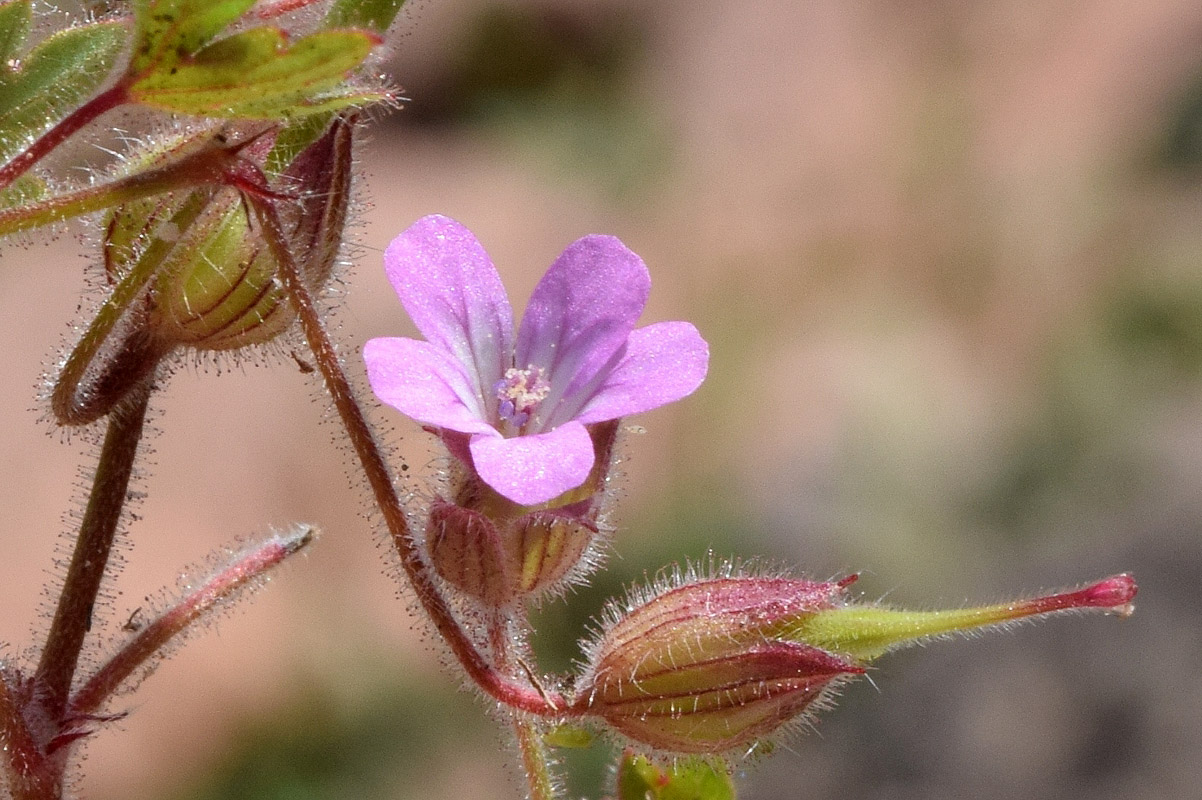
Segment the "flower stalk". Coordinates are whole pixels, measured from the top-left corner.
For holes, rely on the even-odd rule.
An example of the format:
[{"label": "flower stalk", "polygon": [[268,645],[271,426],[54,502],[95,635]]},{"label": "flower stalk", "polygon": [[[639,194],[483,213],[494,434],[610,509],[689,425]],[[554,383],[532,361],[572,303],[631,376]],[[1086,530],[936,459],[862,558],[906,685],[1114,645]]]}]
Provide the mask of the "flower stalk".
[{"label": "flower stalk", "polygon": [[46,710],[53,719],[61,719],[69,701],[69,694],[85,635],[91,629],[94,608],[128,494],[128,487],[142,435],[153,379],[148,377],[111,413],[92,487],[72,557],[48,636],[37,669],[35,680],[44,693]]},{"label": "flower stalk", "polygon": [[70,714],[79,716],[95,714],[123,683],[155,657],[160,655],[169,642],[194,627],[195,623],[288,558],[306,548],[318,534],[311,526],[300,526],[290,532],[274,535],[242,551],[183,598],[147,624],[89,678],[70,700]]},{"label": "flower stalk", "polygon": [[244,190],[269,191],[257,183],[248,163],[239,158],[243,148],[255,140],[257,135],[233,145],[213,140],[198,150],[160,167],[140,171],[105,184],[57,195],[46,201],[0,211],[0,236],[40,227],[137,200],[176,190],[208,185],[230,185]]},{"label": "flower stalk", "polygon": [[460,627],[449,605],[433,581],[415,544],[389,470],[369,425],[353,393],[334,344],[327,334],[311,293],[302,279],[300,266],[290,248],[278,214],[270,198],[257,194],[248,194],[247,199],[262,227],[262,233],[277,260],[280,279],[294,306],[304,335],[369,484],[407,578],[426,614],[465,672],[480,689],[507,706],[536,715],[556,716],[568,705],[561,695],[517,683],[496,669]]}]

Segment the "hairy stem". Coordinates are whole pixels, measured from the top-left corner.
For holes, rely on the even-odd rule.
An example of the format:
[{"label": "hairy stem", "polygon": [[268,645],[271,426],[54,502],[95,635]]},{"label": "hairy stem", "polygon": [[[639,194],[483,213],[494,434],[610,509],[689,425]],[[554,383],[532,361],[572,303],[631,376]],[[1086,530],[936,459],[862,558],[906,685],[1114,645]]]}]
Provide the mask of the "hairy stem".
[{"label": "hairy stem", "polygon": [[551,768],[546,746],[536,722],[523,712],[513,711],[513,724],[522,758],[523,767],[527,777],[530,800],[555,800],[556,795],[554,778]]},{"label": "hairy stem", "polygon": [[[523,770],[526,776],[530,800],[555,800],[556,795],[555,782],[551,761],[537,721],[521,711],[511,710],[510,717],[521,758]],[[496,610],[489,619],[489,641],[495,668],[512,676],[515,657],[521,657],[513,652],[513,640],[508,619],[503,611]]]},{"label": "hairy stem", "polygon": [[78,715],[94,714],[124,681],[150,660],[161,655],[162,650],[172,639],[190,629],[193,624],[233,595],[306,546],[315,538],[315,530],[307,525],[285,534],[277,534],[243,551],[186,596],[166,610],[143,628],[88,679],[71,700],[70,713]]},{"label": "hairy stem", "polygon": [[94,607],[126,500],[129,481],[141,438],[153,379],[148,377],[129,395],[128,399],[112,411],[88,502],[46,644],[37,668],[35,679],[46,696],[45,707],[54,719],[61,719],[66,707],[84,638],[91,626]]},{"label": "hairy stem", "polygon": [[232,146],[215,142],[163,166],[135,173],[108,183],[57,196],[43,202],[0,211],[0,236],[39,227],[143,198],[171,191],[209,184],[241,185],[248,180],[246,165],[238,161],[238,152],[247,142]]},{"label": "hairy stem", "polygon": [[24,151],[0,168],[0,189],[6,187],[79,130],[106,112],[128,101],[127,85],[123,82],[98,94],[66,116]]},{"label": "hairy stem", "polygon": [[335,347],[328,335],[309,289],[302,280],[299,266],[290,248],[278,215],[270,198],[248,193],[246,199],[254,209],[263,229],[263,234],[277,261],[279,276],[296,311],[305,337],[367,479],[407,576],[424,610],[467,674],[483,691],[506,705],[537,715],[562,716],[568,704],[560,694],[543,692],[517,683],[494,668],[459,626],[451,609],[430,576],[414,542],[388,468],[368,423],[354,396]]},{"label": "hairy stem", "polygon": [[57,800],[61,795],[61,787],[53,769],[35,740],[26,723],[9,682],[12,677],[0,668],[0,751],[3,755],[4,780],[0,780],[0,787],[7,786],[14,800]]}]

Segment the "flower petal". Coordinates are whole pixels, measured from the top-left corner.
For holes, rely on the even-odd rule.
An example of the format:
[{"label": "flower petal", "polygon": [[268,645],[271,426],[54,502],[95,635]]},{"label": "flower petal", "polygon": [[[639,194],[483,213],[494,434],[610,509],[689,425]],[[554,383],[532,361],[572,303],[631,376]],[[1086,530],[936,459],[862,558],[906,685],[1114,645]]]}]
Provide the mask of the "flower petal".
[{"label": "flower petal", "polygon": [[572,413],[574,418],[585,424],[595,423],[649,410],[680,399],[692,393],[704,381],[708,366],[708,345],[691,323],[675,321],[658,323],[633,331],[628,338],[626,349],[614,367],[589,394],[581,409]]},{"label": "flower petal", "polygon": [[570,398],[592,381],[627,339],[643,309],[650,289],[650,277],[641,259],[613,236],[589,235],[576,241],[561,254],[535,288],[518,332],[515,365],[523,369],[531,365],[543,368],[551,388],[539,411],[527,429],[537,431],[552,426],[551,419],[564,420],[555,408],[562,398]]},{"label": "flower petal", "polygon": [[503,496],[522,505],[534,505],[548,501],[582,484],[587,480],[594,461],[593,445],[587,430],[580,423],[570,422],[549,432],[512,438],[474,436],[469,445],[474,466],[481,479]]},{"label": "flower petal", "polygon": [[464,433],[500,435],[482,417],[479,400],[464,366],[440,348],[428,342],[404,338],[374,338],[364,344],[363,355],[371,388],[380,400],[421,423]]},{"label": "flower petal", "polygon": [[473,234],[457,222],[446,217],[433,215],[421,218],[391,242],[384,255],[386,273],[405,309],[426,340],[458,359],[465,367],[475,395],[488,402],[492,402],[493,387],[508,366],[512,349],[513,325],[512,311],[499,275],[485,251]]}]

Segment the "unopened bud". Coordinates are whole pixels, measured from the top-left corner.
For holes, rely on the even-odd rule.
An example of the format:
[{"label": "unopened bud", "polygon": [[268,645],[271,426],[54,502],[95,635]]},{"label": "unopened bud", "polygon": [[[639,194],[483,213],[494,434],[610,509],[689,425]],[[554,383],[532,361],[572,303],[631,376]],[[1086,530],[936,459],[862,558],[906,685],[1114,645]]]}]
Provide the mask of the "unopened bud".
[{"label": "unopened bud", "polygon": [[843,592],[856,576],[832,583],[749,576],[707,578],[636,597],[629,611],[610,607],[608,624],[590,648],[589,667],[579,683],[577,711],[603,719],[610,727],[639,743],[669,752],[715,754],[750,746],[816,705],[842,680],[863,672],[872,659],[899,647],[954,632],[963,632],[1059,612],[1094,609],[1129,616],[1137,587],[1130,575],[1118,575],[1078,589],[1010,603],[947,611],[915,612],[847,602]]},{"label": "unopened bud", "polygon": [[864,672],[861,665],[811,646],[771,636],[787,621],[816,610],[833,607],[843,585],[776,578],[736,577],[698,581],[661,593],[615,620],[591,649],[593,657],[579,694],[588,711],[631,739],[660,750],[682,753],[722,753],[751,743],[801,715],[843,678]]},{"label": "unopened bud", "polygon": [[[295,158],[279,179],[283,195],[268,187],[261,168],[275,138],[269,133],[232,146],[219,134],[204,132],[150,159],[157,169],[194,168],[209,154],[229,169],[204,171],[196,186],[128,202],[111,211],[104,232],[105,271],[114,290],[68,360],[51,396],[54,413],[62,424],[86,424],[108,413],[132,388],[152,373],[164,357],[183,346],[206,351],[231,350],[273,340],[296,318],[276,274],[277,266],[269,247],[249,218],[244,192],[257,192],[275,197],[305,282],[314,293],[326,284],[343,237],[350,181],[352,122],[339,117],[319,137]],[[225,176],[217,183],[210,173]]]},{"label": "unopened bud", "polygon": [[[208,186],[130,203],[113,211],[105,238],[106,269],[114,280],[136,269],[153,269],[155,278],[148,288],[152,327],[158,339],[202,350],[227,350],[269,341],[286,329],[295,316],[276,277],[277,266],[268,246],[252,224],[241,192],[254,188],[240,183],[227,186]],[[350,173],[350,123],[338,118],[327,131],[297,157],[285,172],[283,189],[297,198],[280,204],[283,218],[290,221],[290,233],[307,283],[316,290],[328,279],[343,233],[348,200]],[[265,160],[275,137],[261,136],[241,149],[247,183],[257,179],[266,192],[265,180],[255,165]],[[193,149],[199,145],[190,141],[183,148]]]}]

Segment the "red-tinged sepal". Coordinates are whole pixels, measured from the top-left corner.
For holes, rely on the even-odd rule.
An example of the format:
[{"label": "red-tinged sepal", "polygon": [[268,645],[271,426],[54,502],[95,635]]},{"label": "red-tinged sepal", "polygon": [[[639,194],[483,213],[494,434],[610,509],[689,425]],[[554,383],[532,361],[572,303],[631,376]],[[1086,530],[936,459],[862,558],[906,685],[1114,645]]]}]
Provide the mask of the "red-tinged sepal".
[{"label": "red-tinged sepal", "polygon": [[582,712],[599,718],[615,731],[644,745],[669,753],[712,754],[744,751],[823,701],[837,684],[864,671],[863,666],[833,653],[782,638],[778,633],[799,616],[835,606],[844,585],[771,577],[727,576],[699,580],[672,588],[660,587],[635,597],[633,606],[625,611],[611,605],[608,626],[589,648],[589,665],[579,684],[577,702]]},{"label": "red-tinged sepal", "polygon": [[521,514],[515,517],[491,517],[482,512],[437,499],[431,507],[426,530],[427,550],[437,575],[487,608],[499,608],[552,591],[564,585],[588,554],[596,534],[596,528],[577,518],[550,513]]}]

